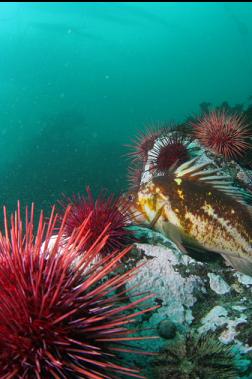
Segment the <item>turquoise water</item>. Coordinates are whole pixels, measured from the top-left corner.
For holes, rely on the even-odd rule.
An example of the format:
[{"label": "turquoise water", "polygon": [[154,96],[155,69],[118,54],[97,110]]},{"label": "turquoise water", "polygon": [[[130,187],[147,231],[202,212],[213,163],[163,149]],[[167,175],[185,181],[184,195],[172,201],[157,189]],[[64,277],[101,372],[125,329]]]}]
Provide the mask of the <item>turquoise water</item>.
[{"label": "turquoise water", "polygon": [[252,3],[246,3],[84,3],[0,3],[0,42],[1,46],[0,63],[0,202],[12,209],[19,198],[23,204],[34,202],[40,207],[47,209],[64,193],[69,194],[80,191],[89,183],[95,192],[104,187],[117,193],[127,188],[126,175],[128,162],[124,155],[127,150],[124,145],[130,142],[138,130],[151,123],[166,121],[180,121],[199,110],[199,104],[206,101],[215,104],[227,101],[232,105],[239,103],[249,103],[252,90]]}]

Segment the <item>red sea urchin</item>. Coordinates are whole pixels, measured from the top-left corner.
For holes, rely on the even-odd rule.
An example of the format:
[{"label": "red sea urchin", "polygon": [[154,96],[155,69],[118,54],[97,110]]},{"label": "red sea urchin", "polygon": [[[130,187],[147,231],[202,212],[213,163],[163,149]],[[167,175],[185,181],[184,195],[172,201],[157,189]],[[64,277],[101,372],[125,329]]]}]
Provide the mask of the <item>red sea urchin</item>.
[{"label": "red sea urchin", "polygon": [[229,114],[224,110],[219,111],[213,111],[208,114],[206,114],[196,122],[192,123],[195,130],[195,136],[203,145],[219,155],[223,155],[227,159],[234,159],[244,155],[245,151],[252,145],[248,142],[251,134],[243,116],[236,114]]},{"label": "red sea urchin", "polygon": [[146,163],[148,156],[148,152],[152,149],[157,138],[160,136],[161,132],[161,128],[155,127],[157,128],[150,128],[148,129],[144,132],[140,131],[138,135],[135,139],[133,143],[133,145],[128,145],[133,151],[127,154],[128,156],[133,158],[133,162],[140,162],[144,164]]},{"label": "red sea urchin", "polygon": [[80,227],[85,219],[90,215],[86,228],[91,232],[85,246],[89,247],[93,244],[103,231],[106,226],[108,226],[108,238],[100,252],[105,255],[116,249],[121,249],[129,245],[133,240],[133,233],[125,228],[130,224],[130,218],[128,210],[128,205],[126,200],[116,199],[113,194],[107,197],[102,192],[96,200],[95,200],[89,187],[86,188],[87,196],[79,194],[59,202],[62,207],[64,212],[68,205],[71,204],[71,209],[68,214],[65,224],[65,234],[67,237],[71,235],[74,229]]},{"label": "red sea urchin", "polygon": [[166,131],[167,135],[161,136],[158,142],[155,146],[153,150],[150,154],[150,158],[152,162],[152,166],[155,171],[160,172],[164,172],[168,170],[175,164],[177,163],[178,165],[184,162],[190,158],[189,153],[187,147],[189,142],[187,138],[182,134],[176,131]]},{"label": "red sea urchin", "polygon": [[[132,311],[138,304],[150,298],[152,295],[145,295],[130,303],[126,302],[127,294],[125,284],[134,274],[136,269],[121,274],[109,275],[117,266],[123,256],[128,252],[129,248],[105,258],[99,264],[88,269],[89,264],[105,243],[108,236],[103,232],[93,246],[82,255],[78,268],[71,270],[80,246],[85,243],[87,236],[83,238],[81,230],[74,232],[59,253],[60,241],[64,232],[64,224],[70,210],[68,208],[61,224],[56,243],[49,253],[48,245],[57,221],[57,217],[53,210],[49,221],[46,225],[41,215],[36,233],[34,232],[33,217],[33,207],[29,216],[27,210],[25,224],[23,226],[19,209],[11,219],[11,228],[9,228],[5,210],[5,236],[0,232],[0,249],[2,262],[0,269],[0,379],[65,379],[69,378],[88,379],[114,379],[126,375],[130,377],[142,378],[137,369],[128,368],[122,363],[119,355],[123,352],[135,352],[123,344],[143,337],[131,337],[135,330],[129,329],[129,324],[133,322],[137,315],[144,314],[148,310]],[[86,229],[87,219],[80,228]],[[86,270],[80,270],[85,265]]]}]

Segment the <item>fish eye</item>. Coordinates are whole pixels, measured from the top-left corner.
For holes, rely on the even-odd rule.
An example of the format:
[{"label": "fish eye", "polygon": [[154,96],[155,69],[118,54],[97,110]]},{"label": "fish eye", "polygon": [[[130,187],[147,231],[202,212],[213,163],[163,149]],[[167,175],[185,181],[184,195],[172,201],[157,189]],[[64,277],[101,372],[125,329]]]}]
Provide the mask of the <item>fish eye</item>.
[{"label": "fish eye", "polygon": [[133,194],[129,194],[128,196],[128,200],[131,201],[135,200],[134,199],[134,198]]}]

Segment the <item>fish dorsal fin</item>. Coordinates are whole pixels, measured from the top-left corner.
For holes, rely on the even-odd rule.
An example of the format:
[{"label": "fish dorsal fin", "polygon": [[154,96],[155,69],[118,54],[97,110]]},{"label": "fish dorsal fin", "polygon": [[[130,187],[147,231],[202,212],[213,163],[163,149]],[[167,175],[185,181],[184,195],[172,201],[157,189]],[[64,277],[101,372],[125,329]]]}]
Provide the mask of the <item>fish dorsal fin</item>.
[{"label": "fish dorsal fin", "polygon": [[[182,164],[174,170],[174,173],[177,178],[187,177],[187,178],[191,177],[196,178],[200,176],[204,176],[210,172],[210,171],[202,170],[203,169],[207,167],[212,163],[208,162],[203,163],[199,164],[195,164],[199,158],[197,157],[196,157]],[[218,172],[216,171],[220,169],[213,169],[215,170],[211,170],[211,175],[214,172]]]},{"label": "fish dorsal fin", "polygon": [[[208,169],[209,166],[214,165],[210,162],[197,164],[198,157],[195,158],[184,163],[178,167],[174,172],[175,178],[180,179],[186,178],[184,179],[205,183],[233,198],[237,201],[247,206],[244,200],[244,196],[239,188],[233,186],[233,181],[231,177],[225,175],[221,175],[221,169],[218,168]],[[247,194],[246,192],[246,196],[252,199],[252,195]]]}]

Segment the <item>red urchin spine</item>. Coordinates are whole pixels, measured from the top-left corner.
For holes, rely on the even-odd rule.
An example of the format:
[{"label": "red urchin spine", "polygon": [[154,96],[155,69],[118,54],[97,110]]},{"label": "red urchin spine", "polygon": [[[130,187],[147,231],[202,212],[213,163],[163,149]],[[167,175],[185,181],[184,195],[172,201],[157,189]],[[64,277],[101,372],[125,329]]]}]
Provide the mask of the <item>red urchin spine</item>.
[{"label": "red urchin spine", "polygon": [[103,255],[108,254],[115,249],[121,249],[131,244],[134,240],[133,232],[127,229],[130,222],[130,218],[128,210],[129,205],[126,201],[122,203],[121,199],[116,197],[112,194],[107,197],[105,193],[102,193],[95,199],[89,187],[86,188],[87,195],[74,195],[70,198],[66,197],[64,201],[59,202],[64,211],[70,203],[72,206],[65,223],[65,232],[66,236],[70,236],[74,229],[79,227],[91,212],[92,213],[86,226],[90,231],[89,240],[86,245],[89,246],[94,242],[106,226],[109,224],[108,231],[109,236],[102,250]]},{"label": "red urchin spine", "polygon": [[148,152],[152,149],[155,143],[156,139],[160,136],[161,132],[161,127],[154,127],[152,128],[148,128],[143,132],[144,131],[139,131],[137,137],[134,139],[133,144],[129,145],[125,145],[132,149],[133,150],[126,155],[130,157],[131,157],[133,162],[134,163],[141,162],[139,163],[145,164],[147,160],[148,156]]},{"label": "red urchin spine", "polygon": [[134,166],[129,167],[128,174],[128,181],[130,190],[135,190],[139,189],[141,182],[142,176],[144,169],[136,165],[132,165]]},{"label": "red urchin spine", "polygon": [[208,148],[218,155],[223,155],[227,159],[236,159],[244,155],[247,149],[251,148],[250,137],[251,139],[251,133],[243,115],[235,114],[228,114],[224,109],[219,111],[213,111],[205,115],[196,122],[192,123],[195,133],[196,138],[207,148]]},{"label": "red urchin spine", "polygon": [[[117,273],[110,275],[130,249],[128,248],[105,257],[100,263],[89,266],[109,238],[105,230],[88,250],[84,247],[88,239],[88,232],[84,235],[89,218],[85,219],[80,228],[75,230],[63,247],[61,243],[64,233],[66,220],[70,211],[68,207],[62,220],[56,241],[52,249],[48,249],[49,243],[59,219],[53,208],[48,224],[44,222],[43,214],[41,214],[36,233],[34,229],[34,206],[29,216],[27,209],[25,227],[23,225],[18,204],[18,210],[11,218],[11,229],[8,225],[5,208],[4,212],[5,234],[0,233],[1,264],[0,269],[0,375],[1,379],[30,378],[41,379],[45,378],[64,379],[68,378],[103,379],[119,378],[122,374],[137,378],[143,378],[137,369],[128,368],[117,361],[119,351],[136,352],[121,345],[126,341],[135,341],[144,337],[131,337],[135,330],[127,327],[139,315],[156,308],[152,307],[144,310],[130,312],[139,304],[153,296],[147,295],[127,304],[121,302],[128,296],[124,286],[136,272],[136,268],[122,274]],[[84,248],[85,254],[79,255],[80,248]],[[79,258],[77,267],[75,260]],[[114,294],[115,289],[118,293]]]}]

